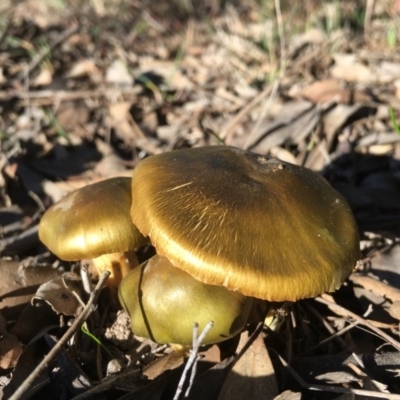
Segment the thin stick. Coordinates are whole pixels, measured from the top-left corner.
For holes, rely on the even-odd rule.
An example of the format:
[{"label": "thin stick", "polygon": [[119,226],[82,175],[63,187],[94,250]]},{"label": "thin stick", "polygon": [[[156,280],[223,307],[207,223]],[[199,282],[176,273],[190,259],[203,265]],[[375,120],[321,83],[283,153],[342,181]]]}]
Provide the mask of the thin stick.
[{"label": "thin stick", "polygon": [[271,94],[272,88],[271,86],[268,86],[261,92],[251,101],[244,107],[242,109],[227,125],[222,131],[219,136],[224,139],[226,144],[229,145],[236,128],[241,122],[251,111],[251,110],[267,97]]},{"label": "thin stick", "polygon": [[259,129],[266,115],[277,95],[280,87],[280,83],[283,77],[285,72],[286,62],[286,48],[282,14],[281,11],[280,0],[274,0],[275,9],[278,28],[280,47],[280,58],[279,73],[278,77],[274,82],[268,98],[263,107],[256,122],[253,127],[245,142],[244,149],[248,149],[252,143],[252,139]]},{"label": "thin stick", "polygon": [[25,92],[12,90],[4,91],[0,91],[0,100],[8,100],[13,98],[17,98],[26,102],[27,104],[29,99],[32,101],[43,100],[43,104],[51,104],[57,101],[71,101],[89,97],[112,97],[119,94],[126,96],[130,95],[135,96],[139,96],[141,89],[137,86],[133,87],[121,88],[116,89],[114,88],[101,88],[90,90],[79,90],[81,91],[73,90],[40,90]]},{"label": "thin stick", "polygon": [[355,322],[351,322],[348,326],[336,332],[327,338],[321,341],[315,345],[303,352],[298,355],[300,357],[311,352],[315,350],[334,339],[338,339],[342,335],[350,330],[354,328],[359,324],[356,320]]},{"label": "thin stick", "polygon": [[306,389],[309,390],[324,392],[340,393],[358,395],[362,396],[380,398],[390,400],[400,400],[400,395],[398,394],[385,393],[373,391],[358,389],[339,387],[328,385],[309,384],[305,382],[289,364],[274,350],[270,349],[277,354],[279,358],[283,365],[300,385]]},{"label": "thin stick", "polygon": [[42,361],[32,372],[10,398],[9,400],[20,400],[30,389],[34,382],[47,367],[61,349],[68,341],[82,324],[96,308],[95,303],[105,282],[111,273],[105,270],[101,276],[86,305],[81,314],[77,317],[72,325],[54,347],[50,351]]},{"label": "thin stick", "polygon": [[[305,305],[323,322],[325,326],[332,335],[321,341],[315,345],[298,355],[298,357],[304,356],[306,354],[318,348],[334,339],[339,339],[341,335],[354,328],[359,324],[359,321],[355,321],[350,323],[347,327],[342,328],[342,329],[335,332],[332,327],[328,324],[314,308],[308,304]],[[370,306],[363,316],[365,318],[374,310]],[[342,344],[344,348],[348,348],[344,340],[340,339]]]},{"label": "thin stick", "polygon": [[78,25],[75,25],[65,30],[61,34],[49,47],[42,51],[29,63],[28,68],[23,70],[17,77],[18,81],[24,79],[42,62],[44,58],[48,56],[52,50],[53,50],[72,35],[78,31]]},{"label": "thin stick", "polygon": [[198,337],[198,323],[195,323],[193,329],[193,340],[192,349],[189,357],[181,377],[173,400],[177,400],[180,398],[186,378],[187,374],[192,367],[193,366],[189,382],[189,386],[185,393],[184,397],[188,397],[194,378],[196,371],[196,363],[199,349],[203,341],[215,323],[211,320],[205,327]]},{"label": "thin stick", "polygon": [[314,299],[317,301],[328,306],[328,307],[337,311],[340,315],[349,317],[355,319],[361,325],[367,327],[389,343],[395,348],[400,351],[400,343],[384,332],[380,329],[376,327],[368,321],[347,309],[327,299],[327,295],[323,295]]}]

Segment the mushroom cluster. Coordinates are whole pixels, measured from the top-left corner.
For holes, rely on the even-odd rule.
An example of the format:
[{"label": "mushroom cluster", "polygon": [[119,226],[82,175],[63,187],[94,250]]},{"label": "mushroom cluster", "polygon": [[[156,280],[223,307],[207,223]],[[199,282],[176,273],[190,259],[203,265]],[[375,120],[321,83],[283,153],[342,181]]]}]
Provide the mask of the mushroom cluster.
[{"label": "mushroom cluster", "polygon": [[[131,317],[132,330],[138,335],[148,337],[159,343],[191,344],[192,328],[196,321],[202,330],[211,319],[215,325],[206,338],[205,343],[222,341],[240,332],[246,324],[255,298],[272,302],[294,301],[337,289],[353,269],[360,256],[357,228],[348,204],[321,176],[305,168],[231,147],[217,146],[179,150],[150,157],[138,163],[132,178],[113,178],[85,187],[67,195],[46,212],[39,225],[39,235],[44,244],[61,259],[73,261],[91,257],[98,270],[107,269],[112,272],[110,284],[119,287],[119,300]],[[136,249],[144,244],[149,238],[158,254],[137,268]]]},{"label": "mushroom cluster", "polygon": [[305,168],[232,147],[216,146],[173,151],[149,157],[139,163],[133,174],[131,215],[134,225],[155,246],[158,256],[128,274],[120,284],[119,295],[121,303],[131,317],[133,332],[161,343],[191,344],[193,323],[198,322],[201,330],[211,319],[216,322],[208,339],[208,343],[224,340],[241,330],[246,323],[253,298],[276,302],[293,301],[336,290],[352,271],[360,257],[358,232],[354,218],[345,199],[319,175]]}]

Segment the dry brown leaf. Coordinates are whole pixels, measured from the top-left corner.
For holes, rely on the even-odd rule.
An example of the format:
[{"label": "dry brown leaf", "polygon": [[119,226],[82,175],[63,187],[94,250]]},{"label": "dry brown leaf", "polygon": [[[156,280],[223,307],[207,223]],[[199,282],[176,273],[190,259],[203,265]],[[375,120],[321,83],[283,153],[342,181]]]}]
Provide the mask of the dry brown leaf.
[{"label": "dry brown leaf", "polygon": [[349,105],[339,104],[331,110],[325,113],[322,119],[324,126],[324,130],[328,139],[329,147],[333,140],[336,134],[338,133],[346,126],[350,123],[362,118],[366,118],[372,115],[376,112],[376,108],[372,107],[368,107],[361,104]]},{"label": "dry brown leaf", "polygon": [[65,17],[64,13],[60,13],[58,9],[59,7],[56,2],[38,2],[35,0],[26,0],[22,3],[15,4],[15,9],[13,13],[15,18],[21,18],[23,19],[27,18],[32,24],[37,25],[42,29],[46,29],[50,26],[56,26],[60,24],[65,21]]},{"label": "dry brown leaf", "polygon": [[88,185],[94,183],[113,177],[121,176],[130,177],[132,176],[133,170],[128,170],[118,171],[118,173],[111,173],[104,176],[99,176],[103,169],[101,169],[98,174],[86,174],[85,176],[72,178],[66,181],[53,182],[46,179],[42,184],[43,191],[52,199],[53,204],[69,193],[75,190],[79,189]]},{"label": "dry brown leaf", "polygon": [[72,131],[79,127],[84,127],[88,121],[90,116],[90,113],[88,108],[82,104],[75,102],[63,102],[58,108],[55,114],[58,122],[65,131]]},{"label": "dry brown leaf", "polygon": [[[162,80],[168,84],[168,88],[176,90],[183,89],[188,90],[193,88],[193,83],[183,74],[181,69],[177,67],[175,62],[171,62],[171,60],[163,61],[165,60],[158,60],[152,57],[148,56],[141,56],[140,59],[140,70],[136,72],[136,76],[143,75],[143,76],[151,71],[151,74],[162,78]],[[160,88],[155,86],[156,87],[151,88],[158,92]],[[157,96],[161,93],[153,93]]]},{"label": "dry brown leaf", "polygon": [[119,102],[121,103],[109,104],[109,111],[112,121],[112,125],[116,133],[125,143],[132,144],[134,140],[139,138],[144,136],[143,135],[138,128],[136,124],[133,120],[129,112],[132,105],[130,102]]},{"label": "dry brown leaf", "polygon": [[295,158],[291,152],[281,147],[277,146],[275,147],[271,147],[270,151],[270,155],[283,161],[288,162],[293,164],[297,164],[296,158]]},{"label": "dry brown leaf", "polygon": [[350,90],[344,87],[340,81],[336,79],[324,79],[326,80],[316,81],[305,87],[297,95],[314,103],[323,103],[330,102],[345,103],[349,103],[351,95]]},{"label": "dry brown leaf", "polygon": [[366,374],[359,366],[354,363],[348,363],[347,366],[361,378],[362,384],[363,389],[373,391],[381,392],[385,393],[389,393],[387,390],[387,385],[385,385],[378,381],[371,379],[371,377]]},{"label": "dry brown leaf", "polygon": [[6,328],[6,321],[4,317],[0,313],[0,334],[1,338],[0,343],[0,368],[5,369],[11,368],[15,367],[19,357],[22,353],[22,347],[17,338],[14,334],[9,333]]},{"label": "dry brown leaf", "polygon": [[7,297],[7,294],[20,289],[24,287],[18,274],[19,261],[0,259],[0,295],[2,299],[0,306],[0,310],[5,308],[10,307],[29,302],[32,295],[28,294],[23,296]]},{"label": "dry brown leaf", "polygon": [[59,275],[59,272],[50,266],[46,267],[41,267],[34,265],[30,265],[25,266],[16,261],[3,259],[0,259],[0,296],[2,300],[0,304],[0,309],[3,313],[7,313],[5,309],[23,304],[29,302],[33,294],[34,294],[35,286],[54,278]]},{"label": "dry brown leaf", "polygon": [[105,78],[108,83],[116,85],[128,86],[132,86],[133,82],[133,76],[129,72],[126,63],[119,59],[113,61],[111,65],[107,69]]},{"label": "dry brown leaf", "polygon": [[32,299],[32,305],[37,301],[44,301],[49,304],[56,313],[71,316],[75,315],[80,304],[73,292],[75,292],[81,299],[83,294],[83,290],[80,276],[71,272],[67,272],[60,277],[41,285]]},{"label": "dry brown leaf", "polygon": [[375,71],[379,81],[383,83],[391,83],[398,79],[400,79],[400,64],[397,62],[383,60],[377,67]]},{"label": "dry brown leaf", "polygon": [[45,86],[49,85],[52,83],[53,77],[53,69],[49,67],[43,67],[45,68],[41,68],[39,73],[34,79],[31,83],[32,87]]},{"label": "dry brown leaf", "polygon": [[285,391],[276,397],[275,398],[274,400],[301,400],[302,396],[302,394],[297,392],[293,392],[289,390],[287,390]]},{"label": "dry brown leaf", "polygon": [[292,53],[296,52],[307,44],[319,44],[324,43],[325,33],[318,29],[312,28],[300,34],[294,35],[290,38],[290,42],[289,44],[291,52]]},{"label": "dry brown leaf", "polygon": [[99,139],[95,141],[97,150],[103,155],[103,156],[93,169],[94,174],[107,178],[113,175],[117,175],[124,172],[126,170],[124,162],[111,145]]},{"label": "dry brown leaf", "polygon": [[369,83],[374,82],[376,78],[372,71],[368,67],[357,60],[357,54],[335,54],[334,56],[335,64],[332,66],[331,71],[332,76],[336,78],[346,80],[344,81],[352,82]]},{"label": "dry brown leaf", "polygon": [[350,280],[359,285],[360,285],[366,289],[371,291],[375,293],[376,295],[384,297],[390,300],[394,303],[394,302],[399,301],[400,303],[400,290],[396,288],[382,282],[376,279],[364,275],[352,274],[349,278]]},{"label": "dry brown leaf", "polygon": [[382,280],[386,282],[393,287],[398,288],[400,287],[400,246],[396,245],[391,248],[390,251],[379,252],[372,258],[371,263],[372,270],[373,274],[377,276]]},{"label": "dry brown leaf", "polygon": [[305,101],[294,101],[284,104],[275,120],[272,122],[266,121],[261,123],[259,128],[252,133],[251,143],[248,144],[247,148],[252,151],[262,154],[266,154],[270,148],[281,145],[286,142],[295,143],[301,143],[314,129],[319,120],[312,103]]},{"label": "dry brown leaf", "polygon": [[393,84],[396,97],[396,99],[400,101],[400,79],[398,79],[394,81]]},{"label": "dry brown leaf", "polygon": [[[273,400],[279,393],[274,369],[265,345],[262,332],[261,332],[250,346],[238,360],[228,374],[222,387],[218,400],[240,400],[244,399],[261,400]],[[249,337],[247,331],[242,333],[238,348],[238,352],[247,344]]]},{"label": "dry brown leaf", "polygon": [[391,316],[396,319],[400,321],[400,301],[397,300],[393,302],[393,303],[390,307],[388,311]]},{"label": "dry brown leaf", "polygon": [[153,380],[168,370],[173,370],[183,365],[185,356],[184,353],[177,351],[160,358],[150,364],[144,369],[143,373],[148,379]]},{"label": "dry brown leaf", "polygon": [[221,351],[218,345],[214,345],[210,347],[206,350],[207,351],[201,352],[202,360],[203,361],[207,362],[216,363],[214,364],[221,362]]},{"label": "dry brown leaf", "polygon": [[86,76],[90,77],[93,82],[99,82],[101,79],[101,73],[95,64],[93,60],[87,59],[81,59],[72,65],[66,75],[69,78],[81,78]]}]

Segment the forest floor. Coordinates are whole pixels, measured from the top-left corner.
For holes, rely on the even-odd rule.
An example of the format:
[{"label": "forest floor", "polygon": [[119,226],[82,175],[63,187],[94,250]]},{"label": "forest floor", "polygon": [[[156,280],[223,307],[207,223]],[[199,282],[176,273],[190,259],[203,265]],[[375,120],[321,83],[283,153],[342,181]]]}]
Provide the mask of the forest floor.
[{"label": "forest floor", "polygon": [[[48,251],[38,238],[38,224],[46,209],[73,190],[114,176],[129,176],[142,158],[176,149],[223,144],[249,150],[310,168],[322,174],[349,202],[360,230],[362,263],[337,292],[281,307],[286,316],[278,333],[266,329],[249,343],[247,330],[239,339],[202,349],[198,370],[188,398],[193,400],[288,399],[400,399],[400,127],[400,4],[399,0],[271,2],[261,0],[223,1],[71,0],[2,0],[0,7],[0,146],[0,385],[3,399],[9,399],[79,315],[80,303],[64,291],[70,290],[63,272],[79,272],[79,263],[62,261]],[[101,294],[96,311],[85,326],[88,331],[78,330],[38,377],[23,398],[41,399],[173,399],[185,359],[131,334],[126,315],[107,305],[107,297]],[[52,282],[46,296],[37,292],[39,285]],[[150,250],[145,248],[138,256],[143,259]]]}]

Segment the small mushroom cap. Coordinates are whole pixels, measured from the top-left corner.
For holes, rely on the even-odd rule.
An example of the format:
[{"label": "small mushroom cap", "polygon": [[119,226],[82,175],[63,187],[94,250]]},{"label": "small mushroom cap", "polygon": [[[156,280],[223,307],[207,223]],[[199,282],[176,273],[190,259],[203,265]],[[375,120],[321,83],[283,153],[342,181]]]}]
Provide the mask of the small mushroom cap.
[{"label": "small mushroom cap", "polygon": [[294,301],[337,289],[354,268],[360,256],[357,226],[346,200],[328,184],[324,178],[308,169],[231,147],[216,146],[173,151],[150,157],[140,162],[134,171],[132,183],[132,219],[143,235],[148,236],[160,255],[167,257],[173,265],[184,270],[205,283],[225,286],[231,290],[236,290],[246,295],[272,301]]},{"label": "small mushroom cap", "polygon": [[245,326],[253,300],[237,292],[230,291],[224,287],[204,284],[182,270],[173,266],[167,259],[156,255],[128,273],[122,281],[119,288],[119,298],[122,305],[131,318],[132,331],[138,336],[147,337],[158,343],[170,343],[184,345],[191,345],[193,337],[193,326],[196,321],[199,325],[200,333],[210,321],[214,321],[214,325],[202,343],[209,344],[225,340],[240,332]]},{"label": "small mushroom cap", "polygon": [[136,249],[145,243],[145,239],[131,221],[129,217],[129,212],[131,205],[131,178],[119,177],[105,180],[82,188],[70,193],[48,209],[41,219],[39,226],[39,236],[41,241],[55,254],[62,259],[72,261],[87,258],[94,258],[104,254],[120,252]]}]

